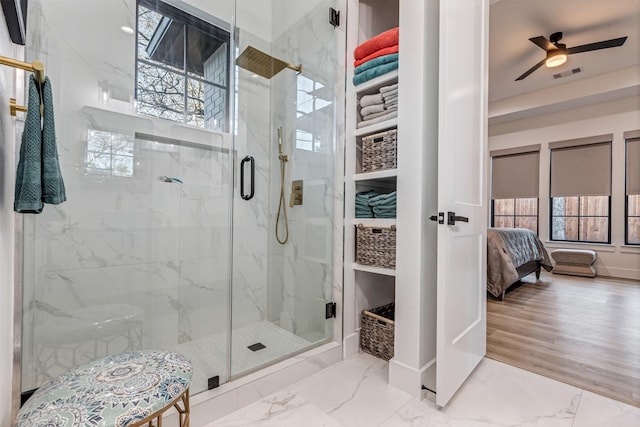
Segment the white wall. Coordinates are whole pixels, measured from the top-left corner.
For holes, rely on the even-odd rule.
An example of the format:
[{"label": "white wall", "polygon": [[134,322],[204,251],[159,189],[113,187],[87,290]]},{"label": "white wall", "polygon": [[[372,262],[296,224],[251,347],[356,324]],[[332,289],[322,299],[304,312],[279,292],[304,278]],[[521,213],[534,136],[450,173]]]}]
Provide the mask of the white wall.
[{"label": "white wall", "polygon": [[[568,247],[594,249],[597,253],[596,267],[599,275],[640,280],[640,248],[624,246],[625,171],[624,146],[623,132],[640,129],[640,97],[629,98],[572,110],[490,126],[489,150],[494,150],[536,144],[541,144],[540,162],[539,203],[539,235],[549,250]],[[612,156],[611,235],[611,244],[581,244],[557,242],[549,242],[549,142],[599,135],[613,133]]]},{"label": "white wall", "polygon": [[[2,381],[0,388],[0,426],[10,426],[11,413],[12,389],[13,331],[13,298],[14,227],[13,202],[15,175],[15,119],[9,115],[9,98],[14,96],[14,71],[11,67],[1,66],[0,71],[0,212],[0,377]],[[10,40],[3,14],[0,23],[0,55],[11,57],[16,57],[16,49]]]}]

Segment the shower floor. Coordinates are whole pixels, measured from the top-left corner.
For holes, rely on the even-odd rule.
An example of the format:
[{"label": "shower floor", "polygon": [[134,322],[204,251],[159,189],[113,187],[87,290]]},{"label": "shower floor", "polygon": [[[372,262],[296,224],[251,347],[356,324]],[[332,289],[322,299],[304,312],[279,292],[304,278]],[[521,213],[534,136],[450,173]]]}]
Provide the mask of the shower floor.
[{"label": "shower floor", "polygon": [[[239,328],[233,330],[231,355],[232,371],[233,375],[247,371],[311,346],[312,342],[302,338],[267,321],[262,322]],[[194,369],[191,385],[191,392],[196,393],[207,390],[208,378],[219,375],[222,381],[226,380],[227,346],[227,334],[218,334],[173,346],[172,350],[179,352],[192,361]],[[265,347],[257,351],[253,351],[247,347],[260,342]]]}]

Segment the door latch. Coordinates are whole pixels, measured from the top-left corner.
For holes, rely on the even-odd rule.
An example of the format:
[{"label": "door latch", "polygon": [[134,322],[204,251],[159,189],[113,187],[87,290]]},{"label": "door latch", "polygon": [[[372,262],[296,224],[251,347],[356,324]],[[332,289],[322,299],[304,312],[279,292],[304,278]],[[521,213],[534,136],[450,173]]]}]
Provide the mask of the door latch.
[{"label": "door latch", "polygon": [[437,221],[439,225],[440,224],[444,224],[444,212],[439,212],[437,216],[435,215],[431,216],[429,219],[432,221]]},{"label": "door latch", "polygon": [[465,222],[469,223],[469,218],[461,216],[457,216],[456,217],[455,212],[448,212],[447,215],[447,225],[455,225],[455,222],[458,221]]}]

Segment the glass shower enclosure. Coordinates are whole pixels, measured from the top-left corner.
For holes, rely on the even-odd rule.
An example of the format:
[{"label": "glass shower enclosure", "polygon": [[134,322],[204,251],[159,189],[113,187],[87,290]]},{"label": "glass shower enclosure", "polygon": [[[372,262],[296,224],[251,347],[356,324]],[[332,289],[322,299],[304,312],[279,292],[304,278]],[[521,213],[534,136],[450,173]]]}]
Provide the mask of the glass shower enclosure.
[{"label": "glass shower enclosure", "polygon": [[[112,354],[149,348],[170,349],[184,354],[195,364],[191,393],[201,392],[332,339],[332,321],[325,318],[325,305],[332,300],[336,89],[341,84],[334,54],[340,40],[327,18],[333,0],[280,0],[266,1],[96,0],[88,2],[31,0],[29,4],[27,59],[44,61],[54,89],[58,147],[68,201],[58,206],[46,205],[43,214],[23,216],[22,392],[31,391],[69,368]],[[271,60],[237,67],[236,60],[250,47]],[[276,219],[280,233],[288,229],[288,240],[282,245],[276,238]],[[280,60],[301,67],[301,73],[291,68],[275,69]]]}]

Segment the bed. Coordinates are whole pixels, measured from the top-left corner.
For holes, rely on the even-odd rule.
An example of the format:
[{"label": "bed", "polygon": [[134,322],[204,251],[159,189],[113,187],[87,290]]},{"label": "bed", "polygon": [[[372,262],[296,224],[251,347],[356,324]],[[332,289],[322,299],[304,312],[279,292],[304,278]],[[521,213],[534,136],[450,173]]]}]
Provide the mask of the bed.
[{"label": "bed", "polygon": [[503,300],[507,289],[524,277],[535,272],[538,280],[542,268],[549,272],[553,267],[547,251],[537,235],[530,230],[519,228],[489,228],[487,232],[487,290],[492,295]]}]

